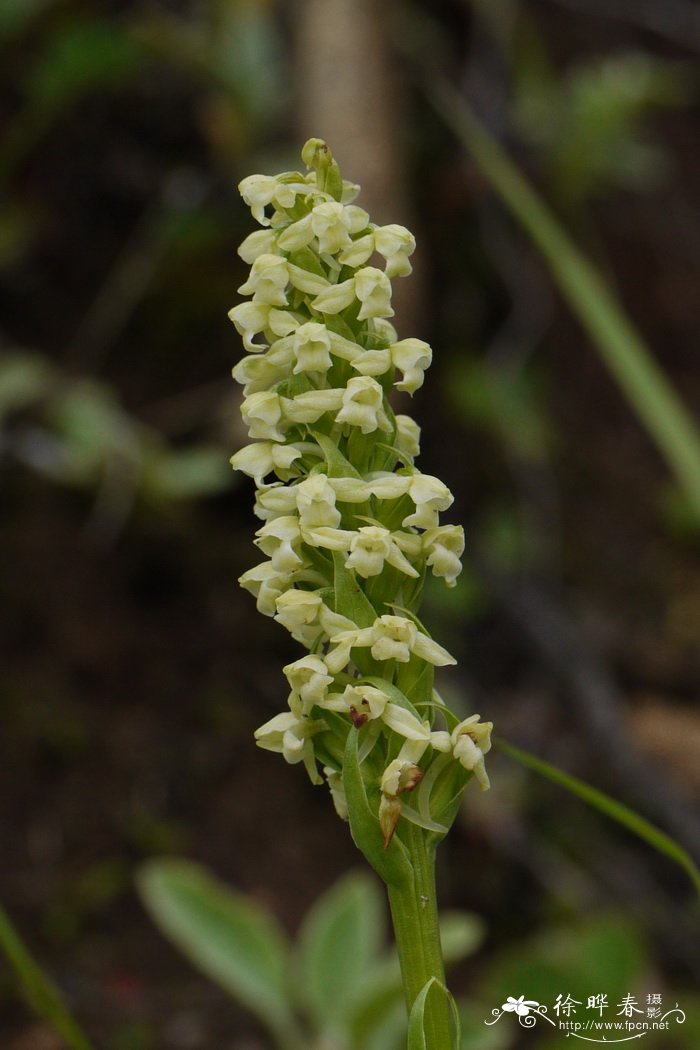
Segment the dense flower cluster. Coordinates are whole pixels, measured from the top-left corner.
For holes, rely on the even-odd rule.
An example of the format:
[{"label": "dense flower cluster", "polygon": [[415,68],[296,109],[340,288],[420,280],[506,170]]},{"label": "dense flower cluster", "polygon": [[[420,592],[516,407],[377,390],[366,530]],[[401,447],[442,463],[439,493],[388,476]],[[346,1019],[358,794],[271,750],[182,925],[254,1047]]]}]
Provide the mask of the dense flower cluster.
[{"label": "dense flower cluster", "polygon": [[433,728],[441,705],[432,687],[433,668],[454,663],[453,657],[427,634],[415,615],[428,570],[452,587],[461,569],[463,529],[438,520],[454,499],[440,479],[420,473],[413,463],[419,450],[419,428],[409,416],[395,415],[387,398],[393,386],[412,395],[420,386],[431,360],[431,346],[417,338],[399,339],[391,321],[391,278],[411,273],[412,234],[400,225],[376,226],[354,200],[359,188],[343,180],[326,144],[310,139],[301,155],[310,171],[246,177],[238,188],[261,228],[243,241],[238,253],[252,269],[239,292],[250,298],[229,312],[248,352],[232,373],[243,389],[242,415],[252,441],[233,456],[232,465],[253,478],[257,489],[255,512],[262,521],[255,542],[266,559],[241,576],[240,583],[256,597],[258,610],[280,622],[309,652],[283,669],[290,688],[288,708],[256,732],[258,745],[281,753],[289,763],[303,762],[313,782],[321,782],[321,764],[339,814],[347,814],[341,774],[345,740],[353,727],[363,732],[363,755],[379,755],[381,796],[378,813],[388,842],[401,814],[430,827],[426,806],[422,815],[399,798],[423,780],[432,760],[457,761],[487,788],[484,755],[490,748],[490,725],[473,716],[461,722],[443,711],[446,729]]}]

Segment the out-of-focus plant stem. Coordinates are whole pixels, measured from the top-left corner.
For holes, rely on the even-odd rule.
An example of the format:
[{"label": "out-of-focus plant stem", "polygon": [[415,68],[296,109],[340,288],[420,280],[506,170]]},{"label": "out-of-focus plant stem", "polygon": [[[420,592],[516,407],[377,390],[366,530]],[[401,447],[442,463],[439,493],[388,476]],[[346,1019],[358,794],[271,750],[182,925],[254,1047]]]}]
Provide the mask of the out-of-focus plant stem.
[{"label": "out-of-focus plant stem", "polygon": [[476,117],[460,93],[443,79],[425,85],[426,94],[435,109],[468,151],[507,207],[520,223],[544,258],[556,283],[593,341],[605,363],[665,459],[700,520],[700,434],[689,412],[629,319],[600,272],[576,246],[542,199]]}]

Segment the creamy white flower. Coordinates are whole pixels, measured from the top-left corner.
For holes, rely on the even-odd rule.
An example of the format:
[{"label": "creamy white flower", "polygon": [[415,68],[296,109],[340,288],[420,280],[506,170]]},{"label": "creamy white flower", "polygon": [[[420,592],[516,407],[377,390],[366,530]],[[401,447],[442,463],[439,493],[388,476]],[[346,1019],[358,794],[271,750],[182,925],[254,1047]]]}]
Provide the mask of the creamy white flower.
[{"label": "creamy white flower", "polygon": [[318,239],[320,253],[335,254],[350,243],[350,233],[351,221],[350,210],[345,208],[342,204],[334,201],[315,205],[311,214],[311,224],[315,235]]},{"label": "creamy white flower", "polygon": [[288,376],[293,362],[293,353],[290,339],[280,339],[266,353],[260,354],[248,355],[238,362],[232,372],[233,378],[244,387],[244,396],[263,390],[268,390]]},{"label": "creamy white flower", "polygon": [[388,703],[382,715],[382,719],[385,725],[405,738],[409,740],[424,742],[426,746],[430,743],[431,732],[429,721],[421,721],[407,709],[395,703]]},{"label": "creamy white flower", "polygon": [[336,497],[335,492],[325,474],[316,474],[308,477],[293,488],[296,505],[300,519],[300,523],[303,528],[312,528],[325,526],[335,528],[340,524],[341,516],[335,505]]},{"label": "creamy white flower", "polygon": [[262,254],[273,254],[277,239],[275,231],[268,229],[253,232],[243,240],[238,249],[238,254],[246,263],[250,265]]},{"label": "creamy white flower", "polygon": [[383,571],[385,561],[412,578],[416,578],[420,575],[405,557],[392,535],[391,531],[379,526],[363,526],[352,537],[350,545],[350,554],[345,563],[346,568],[355,570],[359,575],[365,578],[378,575]]},{"label": "creamy white flower", "polygon": [[298,518],[292,515],[278,517],[267,523],[255,533],[258,538],[254,541],[261,551],[270,558],[273,568],[282,573],[290,573],[300,568],[304,563],[299,551],[302,540]]},{"label": "creamy white flower", "polygon": [[254,337],[264,331],[267,326],[271,308],[265,304],[250,302],[246,302],[238,305],[230,310],[228,314],[229,318],[233,323],[242,339],[245,347],[249,352],[254,353],[267,349],[268,343],[257,344],[253,342]]},{"label": "creamy white flower", "polygon": [[331,285],[315,297],[311,302],[312,309],[320,313],[331,314],[339,313],[348,307],[355,300],[355,279],[351,278],[343,282]]},{"label": "creamy white flower", "polygon": [[312,782],[321,783],[322,781],[316,770],[312,739],[314,735],[325,730],[328,726],[321,720],[314,720],[291,711],[286,711],[275,716],[255,731],[256,742],[261,748],[282,754],[288,763],[293,764],[304,762]]},{"label": "creamy white flower", "polygon": [[436,527],[438,523],[438,513],[448,508],[454,502],[454,497],[446,486],[438,478],[416,472],[411,478],[408,493],[415,506],[415,513],[406,516],[402,522],[403,527],[414,526],[420,528],[427,529]]},{"label": "creamy white flower", "polygon": [[371,376],[382,375],[389,371],[392,365],[391,354],[389,348],[381,350],[366,350],[353,359],[351,362],[353,369],[363,375]]},{"label": "creamy white flower", "polygon": [[320,657],[313,655],[307,655],[285,666],[283,670],[292,691],[300,697],[303,712],[308,715],[314,706],[322,703],[328,691],[328,686],[334,682],[333,676],[329,675],[324,661]]},{"label": "creamy white flower", "polygon": [[254,509],[255,515],[263,520],[270,520],[280,515],[292,514],[297,510],[295,488],[277,483],[272,483],[263,490],[257,491]]},{"label": "creamy white flower", "polygon": [[385,273],[388,278],[409,275],[413,270],[407,258],[415,251],[416,242],[413,234],[405,227],[395,224],[391,224],[376,229],[374,233],[374,249],[386,259]]},{"label": "creamy white flower", "polygon": [[338,816],[345,821],[349,820],[348,804],[341,773],[325,765],[323,772],[326,777],[335,810]]},{"label": "creamy white flower", "polygon": [[368,376],[358,376],[349,380],[346,388],[342,393],[342,406],[336,417],[337,423],[346,423],[360,428],[363,434],[367,434],[379,429],[387,431],[392,428],[383,406],[384,396],[382,388],[375,380]]},{"label": "creamy white flower", "polygon": [[239,184],[238,189],[244,201],[251,209],[253,217],[263,226],[270,226],[270,221],[265,214],[265,207],[272,204],[280,208],[292,208],[295,203],[297,194],[308,192],[308,187],[302,183],[283,183],[276,177],[261,175],[252,175],[242,180]]},{"label": "creamy white flower", "polygon": [[246,397],[241,406],[241,412],[244,422],[249,428],[249,436],[254,439],[258,438],[276,441],[284,441],[284,433],[278,426],[283,420],[283,412],[281,400],[278,394],[271,391],[266,390],[253,393]]},{"label": "creamy white flower", "polygon": [[387,318],[373,318],[371,325],[377,338],[389,344],[396,342],[399,338],[396,330],[392,323]]},{"label": "creamy white flower", "polygon": [[347,265],[354,268],[360,267],[369,260],[375,250],[374,232],[370,232],[354,240],[343,249],[339,256],[339,260],[343,265]]},{"label": "creamy white flower", "polygon": [[403,375],[403,379],[395,384],[397,388],[412,394],[423,384],[425,370],[430,366],[432,358],[432,350],[428,343],[416,338],[408,338],[393,344],[389,349],[393,364]]},{"label": "creamy white flower", "polygon": [[288,263],[284,258],[274,254],[265,253],[258,256],[252,264],[249,278],[238,290],[240,294],[253,296],[253,303],[260,303],[274,306],[283,307],[287,305],[287,299],[285,291],[290,279]]},{"label": "creamy white flower", "polygon": [[301,450],[293,445],[267,441],[260,441],[245,446],[232,456],[230,461],[233,468],[240,471],[253,478],[257,486],[261,486],[266,476],[273,472],[287,474],[296,460],[302,456]]},{"label": "creamy white flower", "polygon": [[267,561],[256,566],[244,573],[238,580],[240,586],[247,590],[255,596],[258,611],[264,615],[272,617],[276,611],[276,599],[291,586],[291,574],[281,572],[273,567],[271,562]]},{"label": "creamy white flower", "polygon": [[381,778],[380,786],[383,796],[396,797],[414,788],[423,776],[422,772],[412,761],[396,758],[388,765]]},{"label": "creamy white flower", "polygon": [[354,294],[362,305],[358,317],[360,321],[370,318],[383,318],[393,316],[394,312],[391,306],[391,284],[384,272],[374,267],[365,267],[357,271],[354,280]]},{"label": "creamy white flower", "polygon": [[460,762],[465,769],[473,772],[482,790],[488,789],[490,785],[488,776],[485,769],[484,757],[491,747],[491,734],[494,724],[490,722],[481,723],[479,715],[473,715],[458,724],[452,732],[451,737],[454,757]]},{"label": "creamy white flower", "polygon": [[314,591],[291,588],[280,595],[276,601],[276,613],[274,618],[286,628],[295,639],[306,645],[311,645],[320,632],[319,617],[323,604],[321,597]]},{"label": "creamy white flower", "polygon": [[460,559],[465,547],[464,532],[462,526],[446,525],[427,530],[422,536],[423,548],[427,560],[427,564],[432,570],[434,575],[445,579],[447,586],[451,587],[455,586],[457,577],[462,570],[462,564]]},{"label": "creamy white flower", "polygon": [[350,661],[352,648],[370,647],[373,658],[379,661],[392,659],[402,663],[407,663],[413,653],[436,666],[443,666],[456,663],[455,659],[444,649],[426,635],[419,631],[413,622],[403,617],[387,614],[378,618],[370,628],[342,631],[331,637],[331,643],[336,647],[326,655],[326,663],[332,673],[339,673]]},{"label": "creamy white flower", "polygon": [[294,374],[305,373],[320,373],[325,374],[332,365],[330,335],[325,325],[315,322],[307,322],[296,329],[293,336],[293,352],[296,363],[293,369]]},{"label": "creamy white flower", "polygon": [[395,442],[398,451],[411,462],[420,452],[420,426],[409,416],[400,414],[395,416],[396,434]]},{"label": "creamy white flower", "polygon": [[306,294],[313,295],[318,295],[331,287],[328,280],[318,274],[289,262],[287,266],[290,282],[293,286]]},{"label": "creamy white flower", "polygon": [[283,230],[277,236],[277,243],[280,249],[286,252],[295,252],[308,245],[315,235],[311,223],[311,215],[307,214],[302,218],[292,223]]},{"label": "creamy white flower", "polygon": [[293,398],[282,398],[284,416],[286,421],[301,424],[308,424],[317,422],[325,413],[331,411],[335,412],[343,402],[344,391],[340,388],[331,388],[306,391]]}]

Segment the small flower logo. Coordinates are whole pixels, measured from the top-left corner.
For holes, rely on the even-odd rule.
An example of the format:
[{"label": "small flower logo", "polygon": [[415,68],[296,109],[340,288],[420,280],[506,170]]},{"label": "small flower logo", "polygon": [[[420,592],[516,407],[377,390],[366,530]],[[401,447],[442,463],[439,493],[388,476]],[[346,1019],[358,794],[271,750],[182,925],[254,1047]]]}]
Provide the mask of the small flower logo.
[{"label": "small flower logo", "polygon": [[530,1009],[538,1007],[540,1005],[537,1001],[525,1000],[524,996],[521,996],[517,999],[508,995],[506,1002],[500,1008],[505,1012],[511,1012],[515,1013],[519,1016],[526,1016],[530,1013]]}]

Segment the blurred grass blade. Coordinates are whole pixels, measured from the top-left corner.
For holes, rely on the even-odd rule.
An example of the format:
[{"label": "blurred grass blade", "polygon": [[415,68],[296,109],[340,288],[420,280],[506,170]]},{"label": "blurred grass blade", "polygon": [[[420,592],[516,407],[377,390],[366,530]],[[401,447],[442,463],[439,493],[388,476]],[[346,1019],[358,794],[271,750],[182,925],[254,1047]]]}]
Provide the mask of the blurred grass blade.
[{"label": "blurred grass blade", "polygon": [[526,767],[536,772],[569,791],[588,804],[623,826],[683,868],[700,894],[700,871],[688,853],[673,839],[628,807],[581,780],[568,774],[543,760],[500,739],[495,742],[498,749]]},{"label": "blurred grass blade", "polygon": [[506,205],[525,230],[546,261],[554,279],[641,421],[663,455],[700,519],[700,434],[691,415],[627,316],[600,272],[576,246],[550,209],[472,112],[460,93],[445,81],[433,78],[425,86],[426,94],[445,123],[465,147]]},{"label": "blurred grass blade", "polygon": [[68,1011],[59,992],[34,960],[26,948],[5,911],[0,906],[0,949],[5,955],[24,988],[30,1003],[37,1013],[46,1019],[72,1050],[92,1050],[92,1045]]}]

